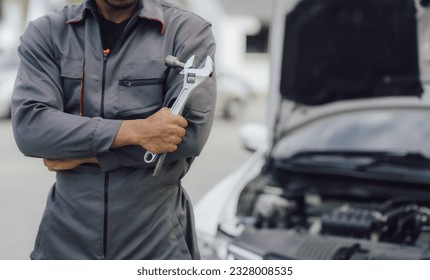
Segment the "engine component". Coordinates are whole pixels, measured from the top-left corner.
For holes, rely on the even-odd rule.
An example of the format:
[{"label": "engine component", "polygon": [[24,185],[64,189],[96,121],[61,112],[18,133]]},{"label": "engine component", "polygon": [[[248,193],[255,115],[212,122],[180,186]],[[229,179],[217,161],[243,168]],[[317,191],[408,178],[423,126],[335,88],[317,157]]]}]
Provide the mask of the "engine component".
[{"label": "engine component", "polygon": [[291,217],[290,213],[295,207],[295,205],[290,203],[289,201],[281,197],[275,195],[269,194],[263,194],[259,196],[255,209],[255,214],[256,218],[255,225],[258,228],[288,228],[291,224],[290,217]]},{"label": "engine component", "polygon": [[361,238],[370,238],[372,233],[379,227],[379,222],[376,218],[374,212],[366,209],[357,209],[346,207],[342,207],[334,210],[333,212],[322,215],[322,233],[336,235],[341,236],[345,236]]},{"label": "engine component", "polygon": [[303,224],[304,216],[302,212],[304,209],[302,197],[298,197],[286,198],[282,189],[275,187],[266,187],[256,200],[252,215],[255,219],[255,226],[258,228],[290,228],[297,225]]}]

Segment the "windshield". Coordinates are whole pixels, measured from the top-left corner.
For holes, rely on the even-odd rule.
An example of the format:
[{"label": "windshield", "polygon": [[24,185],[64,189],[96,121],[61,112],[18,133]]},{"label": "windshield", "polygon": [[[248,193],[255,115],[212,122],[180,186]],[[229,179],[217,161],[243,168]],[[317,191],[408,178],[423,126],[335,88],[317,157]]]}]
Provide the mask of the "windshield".
[{"label": "windshield", "polygon": [[292,131],[276,144],[272,152],[272,157],[277,158],[285,158],[299,152],[308,151],[378,151],[410,153],[415,153],[430,157],[430,125],[428,125],[430,117],[430,110],[420,109],[380,109],[378,110],[367,110],[345,113],[320,119]]}]

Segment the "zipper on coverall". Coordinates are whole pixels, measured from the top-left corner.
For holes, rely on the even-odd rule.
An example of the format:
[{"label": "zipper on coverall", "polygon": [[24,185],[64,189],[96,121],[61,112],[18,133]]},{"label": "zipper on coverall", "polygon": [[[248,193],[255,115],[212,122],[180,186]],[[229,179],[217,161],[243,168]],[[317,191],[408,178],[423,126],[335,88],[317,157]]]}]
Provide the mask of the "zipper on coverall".
[{"label": "zipper on coverall", "polygon": [[[104,258],[106,258],[107,252],[107,241],[108,235],[107,237],[108,229],[108,207],[109,197],[108,193],[109,181],[109,173],[107,172],[105,173],[104,184],[104,211],[103,234],[103,254]],[[101,104],[100,112],[102,118],[104,118],[105,113],[104,111],[105,93],[106,71],[106,67],[108,59],[110,54],[110,49],[105,49],[107,50],[103,50],[103,64],[102,81]]]},{"label": "zipper on coverall", "polygon": [[[103,55],[103,59],[102,82],[101,103],[100,114],[103,119],[105,116],[105,94],[106,74],[106,70],[107,64],[109,57],[113,50],[125,40],[127,33],[131,30],[130,27],[137,23],[138,17],[136,13],[130,20],[124,30],[119,39],[112,49],[105,49],[102,43]],[[109,195],[109,185],[110,173],[106,171],[104,181],[104,208],[103,231],[103,256],[105,260],[107,258],[108,232],[108,217]],[[100,33],[100,38],[102,38],[101,31]]]}]

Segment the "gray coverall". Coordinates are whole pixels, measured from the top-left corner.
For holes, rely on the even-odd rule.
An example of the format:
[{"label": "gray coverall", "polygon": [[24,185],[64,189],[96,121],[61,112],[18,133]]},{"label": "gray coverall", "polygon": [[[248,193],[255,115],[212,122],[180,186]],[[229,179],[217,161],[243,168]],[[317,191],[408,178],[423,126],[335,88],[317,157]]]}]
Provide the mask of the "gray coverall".
[{"label": "gray coverall", "polygon": [[84,164],[72,170],[56,172],[56,181],[50,191],[31,259],[199,259],[191,202],[181,185],[181,179],[187,173],[193,160],[201,151],[207,140],[212,125],[216,95],[215,79],[211,78],[196,89],[184,112],[184,116],[189,123],[187,133],[177,151],[168,155],[161,176],[153,177],[154,164],[146,164],[143,159],[146,151],[142,147],[132,146],[110,149],[122,120],[129,119],[146,118],[161,108],[170,106],[182,88],[183,80],[180,70],[167,68],[164,64],[165,57],[170,54],[183,61],[196,54],[195,67],[201,69],[207,56],[214,58],[215,46],[210,24],[198,16],[180,9],[164,1],[152,0],[141,1],[138,12],[132,18],[117,46],[108,54],[104,54],[93,1],[88,0],[79,5],[70,5],[31,22],[22,36],[18,51],[21,60],[12,100],[13,128],[17,145],[25,156],[42,158],[63,159],[98,157],[99,165]]}]

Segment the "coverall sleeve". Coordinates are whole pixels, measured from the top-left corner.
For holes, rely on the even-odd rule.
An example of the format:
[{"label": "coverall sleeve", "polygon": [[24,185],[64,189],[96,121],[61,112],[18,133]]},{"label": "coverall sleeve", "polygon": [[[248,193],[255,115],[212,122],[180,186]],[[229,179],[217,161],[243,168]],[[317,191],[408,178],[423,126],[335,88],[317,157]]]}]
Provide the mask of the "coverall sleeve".
[{"label": "coverall sleeve", "polygon": [[[188,158],[192,158],[200,154],[209,136],[213,121],[216,101],[216,83],[215,74],[211,77],[194,89],[183,113],[188,122],[185,136],[177,151],[169,154],[166,158],[166,162],[172,162],[181,159]],[[208,55],[215,61],[215,55],[216,47],[211,25],[208,22],[202,25],[200,21],[198,24],[192,23],[186,25],[176,34],[177,43],[172,55],[178,57],[181,61],[185,61],[193,55],[196,56],[194,63],[195,68],[203,68]],[[99,160],[102,170],[107,171],[111,171],[123,167],[147,168],[155,165],[155,163],[150,164],[144,163],[145,150],[139,147],[133,146],[129,146],[99,156]],[[163,106],[170,107],[179,94],[183,86],[183,75],[180,74],[181,69],[171,69],[166,80],[166,97]]]},{"label": "coverall sleeve", "polygon": [[19,149],[26,156],[46,158],[82,158],[91,157],[108,151],[122,122],[118,120],[107,120],[100,118],[88,118],[64,113],[63,94],[60,69],[57,63],[55,51],[50,36],[50,22],[46,16],[31,23],[22,36],[18,52],[20,59],[20,63],[12,99],[12,120],[15,139]]}]

